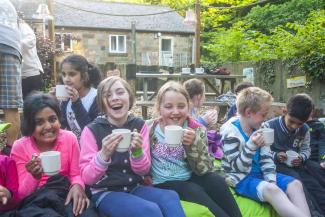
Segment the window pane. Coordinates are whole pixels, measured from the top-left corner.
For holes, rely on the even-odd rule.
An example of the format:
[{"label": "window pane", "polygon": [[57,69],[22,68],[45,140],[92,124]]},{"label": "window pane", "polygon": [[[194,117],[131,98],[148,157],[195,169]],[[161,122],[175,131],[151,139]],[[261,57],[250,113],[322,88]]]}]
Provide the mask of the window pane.
[{"label": "window pane", "polygon": [[110,47],[111,45],[111,51],[116,51],[117,49],[117,47],[116,36],[111,36],[111,42]]},{"label": "window pane", "polygon": [[161,42],[161,50],[164,51],[171,51],[171,39],[162,39]]},{"label": "window pane", "polygon": [[125,37],[123,36],[118,36],[118,40],[119,38],[118,43],[118,51],[120,52],[124,52],[125,50],[124,43]]}]

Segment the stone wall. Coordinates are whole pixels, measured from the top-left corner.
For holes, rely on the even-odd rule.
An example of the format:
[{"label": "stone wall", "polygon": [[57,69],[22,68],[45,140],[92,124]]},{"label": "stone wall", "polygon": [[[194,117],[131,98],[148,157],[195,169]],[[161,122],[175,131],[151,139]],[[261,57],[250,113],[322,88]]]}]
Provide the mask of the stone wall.
[{"label": "stone wall", "polygon": [[[72,33],[74,38],[78,38],[81,40],[73,40],[73,53],[84,55],[89,61],[99,65],[105,65],[109,63],[122,64],[130,64],[132,60],[131,31],[118,31],[96,30],[87,30],[89,29],[82,30],[78,29],[58,28],[55,33]],[[192,55],[192,43],[193,35],[185,34],[160,33],[159,37],[157,33],[153,32],[136,32],[136,60],[138,65],[142,65],[143,63],[142,59],[144,54],[145,55],[149,56],[152,61],[150,65],[159,65],[159,38],[162,37],[169,37],[173,38],[173,52],[174,58],[180,53],[185,53],[189,57]],[[109,34],[118,35],[126,35],[126,39],[127,53],[118,54],[109,52]],[[61,61],[65,56],[71,54],[71,52],[65,52],[63,56],[57,58],[57,61]],[[190,63],[192,58],[189,58],[188,63]]]}]

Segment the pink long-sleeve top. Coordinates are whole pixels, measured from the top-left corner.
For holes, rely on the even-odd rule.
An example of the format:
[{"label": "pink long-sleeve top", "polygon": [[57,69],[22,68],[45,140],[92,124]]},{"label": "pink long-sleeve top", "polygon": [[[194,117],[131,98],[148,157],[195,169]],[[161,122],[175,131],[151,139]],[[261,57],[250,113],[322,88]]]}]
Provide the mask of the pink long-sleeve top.
[{"label": "pink long-sleeve top", "polygon": [[[35,179],[25,168],[26,163],[32,159],[32,155],[36,153],[37,155],[41,154],[32,136],[26,136],[14,142],[12,149],[11,156],[16,162],[19,180],[19,188],[18,193],[20,198],[24,198],[32,193],[37,189],[38,189],[45,184],[49,177],[49,176],[43,174],[40,180]],[[61,167],[60,174],[68,177],[71,184],[71,186],[75,184],[80,184],[84,189],[84,183],[81,178],[80,174],[79,163],[79,158],[80,152],[77,139],[75,135],[72,132],[60,129],[52,151],[57,151],[61,152]]]},{"label": "pink long-sleeve top", "polygon": [[[80,160],[81,176],[84,182],[89,185],[95,184],[98,181],[105,175],[107,169],[110,162],[106,162],[101,159],[95,137],[91,130],[87,127],[85,127],[81,135],[80,143],[81,147]],[[145,175],[150,171],[151,163],[150,151],[149,140],[149,134],[148,129],[146,124],[144,124],[140,132],[143,138],[143,143],[142,145],[143,151],[142,155],[137,158],[130,156],[130,161],[132,170],[137,174],[141,176]]]},{"label": "pink long-sleeve top", "polygon": [[18,198],[18,177],[17,172],[16,165],[15,161],[7,156],[1,155],[0,156],[0,185],[8,189],[12,195],[11,200],[8,201],[6,205],[2,205],[2,203],[0,203],[0,211],[6,211],[15,208],[18,203],[19,199]]}]

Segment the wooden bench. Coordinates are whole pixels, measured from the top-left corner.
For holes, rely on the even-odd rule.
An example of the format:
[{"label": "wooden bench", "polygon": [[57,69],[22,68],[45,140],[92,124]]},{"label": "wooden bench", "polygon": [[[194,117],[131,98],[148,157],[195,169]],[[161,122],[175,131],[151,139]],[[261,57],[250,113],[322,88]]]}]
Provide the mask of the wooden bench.
[{"label": "wooden bench", "polygon": [[[148,107],[153,107],[154,105],[154,101],[136,101],[136,106],[141,106],[141,110],[143,119],[147,119],[148,118],[148,114],[147,111]],[[224,107],[228,107],[228,105],[227,103],[223,103],[214,101],[205,101],[203,104],[203,106],[213,106]]]}]

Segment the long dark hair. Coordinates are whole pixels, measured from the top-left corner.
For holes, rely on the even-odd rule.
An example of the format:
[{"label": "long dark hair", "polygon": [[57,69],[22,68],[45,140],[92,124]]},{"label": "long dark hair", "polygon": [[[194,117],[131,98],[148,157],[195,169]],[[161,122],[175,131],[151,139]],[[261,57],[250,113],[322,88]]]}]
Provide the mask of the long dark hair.
[{"label": "long dark hair", "polygon": [[23,118],[24,116],[23,122],[21,126],[22,135],[25,136],[31,136],[33,133],[36,127],[35,118],[36,114],[43,109],[48,107],[52,109],[60,119],[61,115],[61,114],[58,100],[52,95],[39,92],[34,92],[34,93],[27,96],[24,101]]},{"label": "long dark hair", "polygon": [[95,66],[89,63],[86,58],[80,55],[74,55],[76,54],[68,56],[61,62],[60,67],[60,71],[62,70],[62,66],[65,62],[66,63],[70,64],[76,71],[80,72],[82,78],[84,82],[84,86],[86,87],[90,87],[92,86],[96,88],[101,80],[101,73],[99,69]]}]

